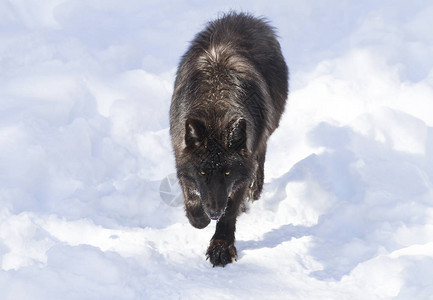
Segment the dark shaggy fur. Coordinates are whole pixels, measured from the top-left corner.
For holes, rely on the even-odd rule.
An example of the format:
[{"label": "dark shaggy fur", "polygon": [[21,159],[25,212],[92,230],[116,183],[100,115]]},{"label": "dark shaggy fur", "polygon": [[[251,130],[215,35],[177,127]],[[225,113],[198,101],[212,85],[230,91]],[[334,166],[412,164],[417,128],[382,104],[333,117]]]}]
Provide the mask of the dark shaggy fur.
[{"label": "dark shaggy fur", "polygon": [[210,23],[203,31],[197,34],[190,47],[183,57],[179,66],[175,83],[170,112],[170,132],[176,160],[177,174],[183,190],[186,214],[191,224],[197,228],[205,228],[212,219],[217,220],[216,232],[212,238],[206,254],[212,265],[225,265],[235,260],[237,256],[234,244],[236,218],[242,209],[245,199],[257,200],[262,190],[264,178],[264,167],[267,139],[277,127],[285,106],[288,90],[288,71],[273,29],[265,20],[256,18],[246,14],[230,13]]}]

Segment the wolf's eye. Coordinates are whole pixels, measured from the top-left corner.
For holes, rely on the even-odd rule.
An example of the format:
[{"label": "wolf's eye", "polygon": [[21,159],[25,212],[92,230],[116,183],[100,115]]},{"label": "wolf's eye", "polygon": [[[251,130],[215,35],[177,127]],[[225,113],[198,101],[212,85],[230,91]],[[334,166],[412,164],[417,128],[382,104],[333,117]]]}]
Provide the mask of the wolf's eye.
[{"label": "wolf's eye", "polygon": [[203,171],[200,171],[201,176],[202,175],[203,175],[207,174]]},{"label": "wolf's eye", "polygon": [[230,175],[230,171],[226,171],[225,174],[226,176]]}]

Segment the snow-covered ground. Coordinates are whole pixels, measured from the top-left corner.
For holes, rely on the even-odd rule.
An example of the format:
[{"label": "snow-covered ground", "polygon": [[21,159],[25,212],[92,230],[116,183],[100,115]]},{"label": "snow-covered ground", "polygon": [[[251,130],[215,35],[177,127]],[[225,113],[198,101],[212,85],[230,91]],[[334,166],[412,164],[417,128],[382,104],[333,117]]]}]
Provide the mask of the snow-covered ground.
[{"label": "snow-covered ground", "polygon": [[[238,2],[160,1],[52,0],[1,0],[0,5],[0,299],[349,299],[433,299],[433,1],[246,1]],[[173,182],[174,164],[168,132],[168,113],[176,65],[192,37],[209,20],[230,8],[267,16],[278,29],[284,54],[291,71],[289,104],[280,126],[269,142],[266,166],[266,182],[262,199],[250,205],[249,212],[239,217],[237,235],[238,262],[222,268],[212,268],[204,255],[215,224],[203,230],[191,228],[184,214],[178,188]]]}]

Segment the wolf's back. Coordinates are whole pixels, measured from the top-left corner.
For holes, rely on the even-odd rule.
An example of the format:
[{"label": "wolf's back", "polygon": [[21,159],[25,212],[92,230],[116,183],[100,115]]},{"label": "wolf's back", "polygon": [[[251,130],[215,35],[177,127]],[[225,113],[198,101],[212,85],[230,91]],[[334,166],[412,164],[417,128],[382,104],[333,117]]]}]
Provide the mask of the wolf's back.
[{"label": "wolf's back", "polygon": [[284,110],[288,92],[288,69],[283,57],[273,28],[264,20],[245,14],[229,13],[221,18],[209,23],[205,29],[197,34],[188,50],[182,58],[178,70],[175,84],[170,113],[170,127],[175,154],[183,147],[184,125],[187,118],[196,118],[205,120],[209,128],[225,128],[230,121],[237,118],[243,118],[247,120],[247,128],[250,146],[252,153],[262,145],[266,143],[267,139],[278,126],[280,118]]}]

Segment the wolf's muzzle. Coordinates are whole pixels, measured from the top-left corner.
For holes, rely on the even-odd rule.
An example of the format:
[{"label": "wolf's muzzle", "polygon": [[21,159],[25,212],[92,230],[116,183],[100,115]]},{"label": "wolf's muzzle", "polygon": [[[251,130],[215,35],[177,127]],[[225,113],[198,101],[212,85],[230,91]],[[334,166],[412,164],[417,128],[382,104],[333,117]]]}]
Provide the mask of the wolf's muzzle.
[{"label": "wolf's muzzle", "polygon": [[219,220],[224,213],[226,209],[214,210],[211,209],[207,212],[209,217],[213,220]]}]

